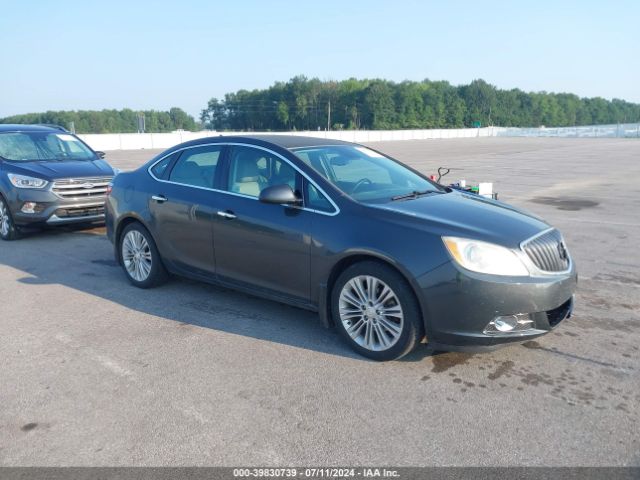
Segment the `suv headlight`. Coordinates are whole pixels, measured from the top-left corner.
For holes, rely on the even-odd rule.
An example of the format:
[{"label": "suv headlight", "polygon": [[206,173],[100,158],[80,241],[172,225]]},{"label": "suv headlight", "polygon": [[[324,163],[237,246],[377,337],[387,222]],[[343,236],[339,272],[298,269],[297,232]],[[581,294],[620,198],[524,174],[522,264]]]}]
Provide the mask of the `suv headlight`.
[{"label": "suv headlight", "polygon": [[528,276],[529,272],[525,265],[513,251],[505,247],[490,243],[468,239],[452,237],[443,237],[443,241],[450,254],[458,264],[467,269],[476,272],[488,274],[508,276]]},{"label": "suv headlight", "polygon": [[48,184],[48,181],[39,178],[21,175],[16,174],[8,173],[8,177],[10,181],[15,187],[20,188],[33,188],[37,189],[42,188]]}]

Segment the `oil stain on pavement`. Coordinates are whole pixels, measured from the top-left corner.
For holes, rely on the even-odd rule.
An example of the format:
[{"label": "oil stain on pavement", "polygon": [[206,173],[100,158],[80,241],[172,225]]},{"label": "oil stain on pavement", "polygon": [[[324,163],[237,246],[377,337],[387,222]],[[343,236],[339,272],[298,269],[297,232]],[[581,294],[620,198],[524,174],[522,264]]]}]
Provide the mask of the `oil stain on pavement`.
[{"label": "oil stain on pavement", "polygon": [[560,210],[577,211],[587,208],[597,207],[600,203],[589,199],[565,197],[536,197],[530,200],[531,202],[541,204],[553,206]]}]

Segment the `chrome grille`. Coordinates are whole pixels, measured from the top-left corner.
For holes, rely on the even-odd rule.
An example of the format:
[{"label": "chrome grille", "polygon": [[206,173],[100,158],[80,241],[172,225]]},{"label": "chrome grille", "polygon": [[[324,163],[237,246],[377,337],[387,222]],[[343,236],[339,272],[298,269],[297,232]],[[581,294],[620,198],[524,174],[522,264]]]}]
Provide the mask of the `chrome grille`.
[{"label": "chrome grille", "polygon": [[105,196],[109,182],[111,181],[113,177],[86,177],[80,178],[59,179],[54,182],[52,187],[52,191],[59,196],[66,199],[79,199]]},{"label": "chrome grille", "polygon": [[533,238],[523,243],[522,247],[525,252],[538,269],[547,272],[559,272],[567,270],[570,264],[570,259],[568,251],[561,235],[558,230],[553,229],[543,234]]}]

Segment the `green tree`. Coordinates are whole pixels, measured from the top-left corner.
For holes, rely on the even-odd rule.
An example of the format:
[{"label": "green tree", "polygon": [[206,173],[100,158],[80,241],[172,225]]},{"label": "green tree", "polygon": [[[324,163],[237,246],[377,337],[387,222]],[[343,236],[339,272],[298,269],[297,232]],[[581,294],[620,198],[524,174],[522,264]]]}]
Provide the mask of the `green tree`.
[{"label": "green tree", "polygon": [[[0,123],[8,123],[31,124],[37,123],[56,124],[69,129],[72,121],[77,133],[121,133],[136,132],[138,127],[137,122],[138,113],[129,109],[117,110],[104,110],[100,111],[50,111],[42,113],[18,115],[0,119]],[[151,110],[141,112],[145,117],[147,132],[168,132],[178,129],[195,130],[196,126],[194,119],[182,110],[174,107],[167,112],[163,112]]]},{"label": "green tree", "polygon": [[366,90],[364,98],[365,113],[369,123],[373,129],[388,129],[395,128],[395,105],[392,90],[388,82],[381,80],[374,80]]},{"label": "green tree", "polygon": [[282,124],[285,128],[286,128],[289,122],[289,110],[287,105],[284,101],[280,101],[278,104],[277,114],[276,114],[278,119]]}]

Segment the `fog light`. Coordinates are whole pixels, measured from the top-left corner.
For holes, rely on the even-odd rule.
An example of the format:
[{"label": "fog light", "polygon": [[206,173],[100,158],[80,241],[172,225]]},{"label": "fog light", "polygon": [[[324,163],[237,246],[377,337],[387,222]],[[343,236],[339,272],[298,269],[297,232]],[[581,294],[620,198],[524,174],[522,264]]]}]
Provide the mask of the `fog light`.
[{"label": "fog light", "polygon": [[519,332],[531,329],[535,327],[534,322],[530,314],[516,314],[512,315],[499,316],[493,319],[485,328],[483,334],[496,335],[507,333]]},{"label": "fog light", "polygon": [[506,316],[497,317],[493,322],[496,329],[501,332],[507,332],[512,330],[517,327],[517,323],[518,321],[516,315],[512,315]]},{"label": "fog light", "polygon": [[24,213],[26,213],[30,214],[35,213],[35,209],[37,205],[35,202],[25,202],[20,210]]}]

